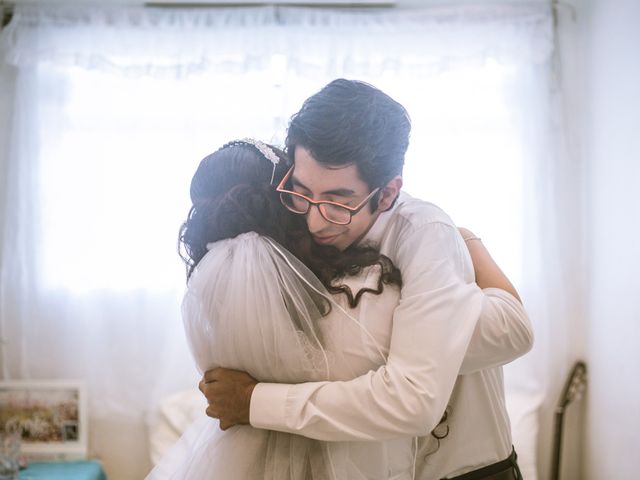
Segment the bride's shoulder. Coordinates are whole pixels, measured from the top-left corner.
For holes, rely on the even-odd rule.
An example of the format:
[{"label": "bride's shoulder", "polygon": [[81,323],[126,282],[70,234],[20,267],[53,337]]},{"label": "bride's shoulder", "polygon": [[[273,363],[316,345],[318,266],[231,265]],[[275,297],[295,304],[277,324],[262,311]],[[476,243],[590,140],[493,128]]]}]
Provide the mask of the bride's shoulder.
[{"label": "bride's shoulder", "polygon": [[194,271],[194,275],[210,268],[217,268],[229,267],[231,263],[235,264],[234,260],[241,260],[250,261],[257,255],[261,257],[263,252],[270,248],[269,246],[272,241],[267,237],[260,235],[255,232],[247,232],[234,237],[213,242],[206,244],[207,252],[199,262]]},{"label": "bride's shoulder", "polygon": [[206,244],[207,251],[197,264],[188,281],[188,286],[192,289],[201,284],[207,285],[211,283],[212,279],[237,274],[245,275],[250,270],[254,269],[257,263],[265,267],[264,260],[273,256],[271,243],[274,242],[267,237],[254,232],[247,232],[234,237]]}]

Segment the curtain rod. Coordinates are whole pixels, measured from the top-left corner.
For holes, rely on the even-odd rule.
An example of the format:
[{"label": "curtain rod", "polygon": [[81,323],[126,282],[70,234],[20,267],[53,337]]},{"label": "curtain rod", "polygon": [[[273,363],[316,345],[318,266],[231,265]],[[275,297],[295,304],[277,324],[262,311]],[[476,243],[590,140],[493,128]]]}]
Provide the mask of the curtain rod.
[{"label": "curtain rod", "polygon": [[[310,1],[287,2],[286,0],[281,2],[269,2],[239,3],[230,1],[226,3],[213,3],[199,2],[193,3],[163,3],[149,2],[141,5],[152,7],[172,8],[209,7],[207,8],[225,7],[237,7],[260,6],[272,5],[275,6],[281,5],[296,6],[319,7],[350,7],[357,6],[365,8],[385,8],[398,7],[395,1],[386,2],[382,1],[356,4],[352,3],[322,3]],[[568,11],[573,22],[577,22],[577,11],[575,6],[564,1],[558,0],[552,0],[551,5],[554,12],[554,22],[557,27],[558,19],[558,14],[560,10]],[[0,29],[6,26],[11,20],[15,3],[14,1],[10,1],[0,0]]]},{"label": "curtain rod", "polygon": [[395,2],[362,2],[358,3],[352,2],[315,2],[311,1],[307,2],[298,0],[298,1],[253,2],[216,2],[212,3],[195,1],[191,2],[173,3],[170,1],[155,1],[145,2],[144,6],[160,8],[225,8],[234,7],[238,8],[247,7],[274,6],[321,8],[391,8],[396,6]]},{"label": "curtain rod", "polygon": [[[357,3],[345,1],[330,2],[295,0],[285,0],[266,2],[241,1],[231,2],[224,2],[201,0],[203,1],[195,0],[191,3],[174,3],[169,0],[152,1],[143,3],[146,6],[157,8],[193,8],[244,7],[273,6],[291,6],[317,8],[391,8],[398,7],[397,0],[385,1],[377,1],[361,2]],[[551,0],[550,5],[552,7],[554,15],[554,23],[557,27],[558,19],[558,14],[561,9],[569,12],[571,19],[574,23],[577,21],[577,11],[575,6],[564,1],[558,0]],[[522,5],[521,3],[511,2],[504,2],[505,5]],[[447,5],[448,6],[463,6],[468,4],[462,3]],[[532,3],[547,4],[547,2],[537,1]],[[435,4],[431,6],[443,7],[443,4]],[[471,3],[467,5],[479,6],[477,3]],[[429,7],[423,5],[421,8]]]}]

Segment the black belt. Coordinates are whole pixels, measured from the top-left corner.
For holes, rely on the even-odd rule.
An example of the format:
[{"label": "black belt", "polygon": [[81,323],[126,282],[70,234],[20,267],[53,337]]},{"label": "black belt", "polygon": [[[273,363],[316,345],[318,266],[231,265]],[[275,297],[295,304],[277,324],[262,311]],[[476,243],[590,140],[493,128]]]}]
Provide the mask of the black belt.
[{"label": "black belt", "polygon": [[517,456],[515,450],[512,450],[511,455],[506,459],[470,472],[448,479],[441,479],[444,480],[523,480],[520,470],[517,463]]}]

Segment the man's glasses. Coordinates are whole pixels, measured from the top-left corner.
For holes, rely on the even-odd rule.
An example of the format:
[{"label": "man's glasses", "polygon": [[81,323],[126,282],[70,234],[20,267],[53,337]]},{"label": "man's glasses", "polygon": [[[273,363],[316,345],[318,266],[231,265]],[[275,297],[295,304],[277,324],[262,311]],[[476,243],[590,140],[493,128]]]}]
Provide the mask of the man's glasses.
[{"label": "man's glasses", "polygon": [[284,186],[290,178],[293,172],[294,167],[292,166],[279,184],[276,189],[280,194],[281,201],[285,207],[293,213],[302,214],[307,214],[312,205],[317,207],[322,217],[329,222],[340,225],[346,225],[350,223],[353,215],[357,214],[380,189],[380,187],[375,188],[364,200],[356,206],[352,207],[335,202],[329,201],[315,201],[308,197],[299,193],[285,189]]}]

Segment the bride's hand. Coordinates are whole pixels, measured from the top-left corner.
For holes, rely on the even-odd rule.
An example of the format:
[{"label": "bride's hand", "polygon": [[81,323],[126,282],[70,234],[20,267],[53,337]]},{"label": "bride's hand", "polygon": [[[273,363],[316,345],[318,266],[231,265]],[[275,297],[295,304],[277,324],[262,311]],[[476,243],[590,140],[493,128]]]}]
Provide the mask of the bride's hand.
[{"label": "bride's hand", "polygon": [[258,381],[245,372],[222,368],[217,368],[206,372],[199,384],[199,388],[207,399],[208,403],[206,414],[211,417],[220,419],[220,427],[223,431],[237,424],[249,424],[249,419],[251,395]]}]

